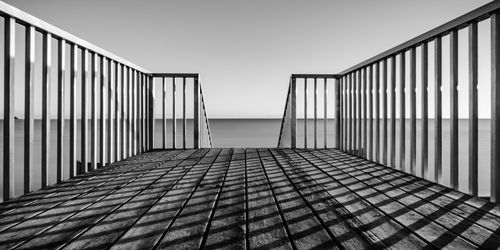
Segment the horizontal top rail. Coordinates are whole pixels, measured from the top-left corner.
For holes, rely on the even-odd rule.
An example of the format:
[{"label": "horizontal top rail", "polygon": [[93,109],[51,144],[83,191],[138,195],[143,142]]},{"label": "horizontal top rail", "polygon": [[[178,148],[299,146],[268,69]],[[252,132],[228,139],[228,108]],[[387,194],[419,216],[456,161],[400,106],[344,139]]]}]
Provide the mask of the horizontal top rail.
[{"label": "horizontal top rail", "polygon": [[21,24],[26,25],[34,26],[38,31],[50,33],[54,38],[59,39],[64,39],[67,43],[74,44],[78,46],[82,47],[92,52],[96,53],[120,63],[131,68],[141,71],[146,74],[150,74],[151,72],[126,60],[93,44],[84,40],[61,29],[42,20],[31,15],[8,4],[0,1],[0,15],[5,16],[9,16],[15,18],[17,22]]},{"label": "horizontal top rail", "polygon": [[199,74],[197,73],[152,73],[151,75],[154,77],[174,77],[179,78],[183,77],[188,78],[198,78],[199,76]]},{"label": "horizontal top rail", "polygon": [[488,18],[491,13],[496,10],[500,8],[500,1],[494,1],[463,15],[448,22],[412,39],[375,56],[362,62],[355,65],[339,73],[340,75],[344,75],[349,73],[355,70],[366,66],[388,57],[406,50],[421,43],[429,41],[434,38],[438,36],[442,36],[447,34],[452,30],[460,29],[466,27],[469,22],[474,21],[480,21]]},{"label": "horizontal top rail", "polygon": [[340,75],[336,74],[293,74],[291,75],[292,79],[301,78],[332,78],[334,79],[340,77]]}]

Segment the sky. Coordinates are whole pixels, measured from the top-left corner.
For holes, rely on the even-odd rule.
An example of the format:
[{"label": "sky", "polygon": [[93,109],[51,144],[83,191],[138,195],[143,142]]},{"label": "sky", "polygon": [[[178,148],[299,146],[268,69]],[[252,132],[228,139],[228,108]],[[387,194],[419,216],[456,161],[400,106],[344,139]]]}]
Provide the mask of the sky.
[{"label": "sky", "polygon": [[336,73],[386,50],[489,2],[485,0],[376,0],[316,0],[310,1],[288,0],[216,0],[204,1],[180,0],[153,0],[6,0],[12,5],[153,72],[199,72],[209,118],[281,118],[285,102],[289,76],[293,73]]}]

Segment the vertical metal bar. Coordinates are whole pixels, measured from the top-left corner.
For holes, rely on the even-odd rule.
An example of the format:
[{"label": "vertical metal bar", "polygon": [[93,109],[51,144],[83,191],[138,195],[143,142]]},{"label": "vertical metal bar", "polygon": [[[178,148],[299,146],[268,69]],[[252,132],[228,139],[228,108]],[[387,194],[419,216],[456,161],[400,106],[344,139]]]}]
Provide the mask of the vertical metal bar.
[{"label": "vertical metal bar", "polygon": [[127,104],[126,108],[127,118],[126,125],[127,123],[126,138],[127,136],[126,151],[127,157],[133,156],[132,155],[132,140],[131,135],[132,131],[131,116],[132,116],[131,109],[131,95],[132,75],[132,69],[129,67],[127,67],[126,76],[127,74],[126,95],[126,99]]},{"label": "vertical metal bar", "polygon": [[82,54],[81,61],[82,59],[81,68],[82,86],[81,109],[81,147],[80,145],[81,153],[81,165],[79,169],[78,174],[83,173],[88,171],[87,154],[88,144],[87,146],[88,138],[88,130],[87,107],[87,92],[88,86],[87,88],[88,70],[88,54],[86,49],[82,47]]},{"label": "vertical metal bar", "polygon": [[314,81],[314,148],[317,149],[317,79],[315,76]]},{"label": "vertical metal bar", "polygon": [[126,90],[124,76],[125,78],[125,66],[122,64],[120,64],[120,85],[121,97],[120,99],[121,103],[120,130],[121,128],[120,135],[120,147],[121,157],[122,161],[126,156],[125,147],[126,142],[125,139],[126,139],[125,134],[125,92]]},{"label": "vertical metal bar", "polygon": [[[340,96],[339,89],[340,91],[339,81],[335,82],[335,78],[334,81],[336,94],[335,92],[336,99],[335,104],[337,110],[336,111],[336,117],[335,117],[337,129],[336,130],[336,143],[335,147],[338,148],[340,147],[340,119],[341,121],[340,114]],[[323,131],[324,137],[324,148],[327,148],[327,116],[327,102],[328,98],[327,89],[327,78],[324,78],[324,89],[323,93],[324,107]]]},{"label": "vertical metal bar", "polygon": [[374,64],[375,87],[375,160],[376,162],[380,162],[380,62]]},{"label": "vertical metal bar", "polygon": [[354,80],[355,78],[355,74],[353,71],[350,75],[349,83],[350,93],[350,101],[349,105],[350,117],[349,121],[350,125],[349,132],[349,148],[351,153],[353,153],[355,149],[354,142],[355,144],[355,104],[354,106],[355,84]]},{"label": "vertical metal bar", "polygon": [[146,99],[145,94],[145,89],[146,77],[147,77],[144,73],[141,78],[142,80],[140,88],[141,104],[141,114],[142,124],[141,139],[142,151],[144,152],[146,149],[146,144],[147,138],[146,133],[147,129],[146,122],[146,114],[147,116],[145,109],[146,105],[145,103]]},{"label": "vertical metal bar", "polygon": [[90,170],[93,170],[97,168],[97,97],[96,99],[97,93],[97,65],[98,55],[92,52],[91,57],[92,64],[91,65],[92,70],[91,77],[91,145],[91,161]]},{"label": "vertical metal bar", "polygon": [[362,133],[362,125],[363,127],[362,118],[362,69],[358,69],[357,93],[357,103],[358,107],[357,114],[358,121],[357,122],[357,135],[358,140],[357,145],[357,154],[358,156],[362,156],[363,149],[362,138],[363,134]]},{"label": "vertical metal bar", "polygon": [[77,173],[76,148],[76,135],[77,131],[76,114],[76,94],[77,74],[77,70],[78,48],[76,44],[71,44],[70,65],[70,70],[71,68],[70,75],[70,134],[69,157],[69,174],[70,178],[75,177]]},{"label": "vertical metal bar", "polygon": [[136,110],[137,112],[136,105],[136,93],[137,75],[137,71],[134,69],[132,72],[132,79],[131,98],[132,102],[131,102],[132,122],[132,149],[133,155],[137,155],[137,117]]},{"label": "vertical metal bar", "polygon": [[372,65],[368,65],[367,68],[367,75],[368,83],[367,81],[368,95],[367,93],[368,99],[367,98],[368,106],[369,128],[368,141],[368,147],[367,158],[371,160],[373,160],[373,127],[374,129],[373,122],[373,93],[373,76]]},{"label": "vertical metal bar", "polygon": [[47,186],[48,182],[48,176],[47,172],[50,161],[50,107],[49,103],[50,97],[50,83],[51,61],[51,44],[52,36],[48,33],[43,33],[43,65],[42,74],[43,78],[42,85],[42,148],[41,171],[41,187],[43,188]]},{"label": "vertical metal bar", "polygon": [[[200,120],[200,102],[199,104],[200,98],[200,92],[199,81],[198,77],[194,77],[194,93],[193,97],[194,101],[193,105],[194,105],[193,121],[194,139],[194,148],[199,148],[200,146],[199,144],[200,128],[199,124]],[[185,79],[184,81],[184,86],[185,84]],[[184,117],[184,121],[185,123],[185,119]]]},{"label": "vertical metal bar", "polygon": [[166,88],[165,77],[162,77],[162,87],[163,91],[162,96],[162,143],[163,149],[166,149]]},{"label": "vertical metal bar", "polygon": [[458,30],[453,30],[450,34],[450,103],[451,101],[450,108],[451,129],[450,140],[450,184],[453,189],[458,189],[458,173],[459,169],[458,154]]},{"label": "vertical metal bar", "polygon": [[135,119],[136,127],[136,150],[137,154],[142,153],[141,140],[141,130],[142,128],[141,123],[141,119],[140,98],[140,87],[142,80],[142,73],[138,71],[137,70],[136,78],[136,82],[134,90],[135,92],[134,97],[135,95],[135,103],[136,115]]},{"label": "vertical metal bar", "polygon": [[64,133],[64,109],[65,75],[65,47],[66,43],[64,39],[58,40],[58,100],[57,98],[58,103],[57,108],[58,109],[57,116],[57,152],[56,179],[58,183],[62,181],[63,177],[63,155]]},{"label": "vertical metal bar", "polygon": [[115,161],[119,161],[120,159],[120,153],[121,153],[119,149],[120,142],[121,142],[119,133],[120,129],[120,125],[119,121],[120,117],[120,110],[121,102],[119,96],[120,98],[119,83],[118,79],[119,77],[119,66],[118,62],[115,62],[114,67],[114,72],[115,98],[115,109],[114,132],[115,138],[114,142],[115,156]]},{"label": "vertical metal bar", "polygon": [[100,82],[101,86],[100,95],[100,118],[99,122],[100,122],[99,134],[100,138],[99,137],[100,148],[99,146],[100,152],[100,159],[99,163],[101,167],[106,165],[106,128],[106,102],[105,98],[106,94],[106,85],[105,64],[106,58],[103,56],[100,61]]},{"label": "vertical metal bar", "polygon": [[340,78],[341,79],[342,97],[341,107],[342,117],[342,132],[341,137],[343,142],[342,143],[342,150],[345,151],[347,150],[347,137],[348,139],[347,133],[348,129],[347,122],[348,115],[347,110],[348,106],[347,103],[348,99],[347,92],[347,76],[345,75]]},{"label": "vertical metal bar", "polygon": [[352,129],[352,137],[353,144],[352,149],[354,154],[357,154],[358,150],[357,139],[357,72],[353,72],[353,75],[351,84],[353,89],[352,94],[353,98],[352,103],[353,103],[352,110],[352,122],[353,120]]},{"label": "vertical metal bar", "polygon": [[384,165],[388,165],[388,161],[387,157],[388,153],[388,99],[387,101],[388,90],[387,85],[388,87],[388,59],[384,59],[383,62],[383,73],[382,71],[383,77],[382,88],[381,93],[382,91],[382,104],[383,108],[382,113],[383,118],[382,135],[382,162]]},{"label": "vertical metal bar", "polygon": [[478,195],[478,35],[477,22],[472,22],[469,26],[469,179],[468,184],[469,190],[469,194],[476,196]]},{"label": "vertical metal bar", "polygon": [[405,136],[405,124],[406,120],[405,113],[405,96],[406,92],[405,83],[405,65],[406,67],[405,58],[405,51],[403,51],[400,55],[400,111],[400,169],[404,171],[405,169],[405,147],[406,143]]},{"label": "vertical metal bar", "polygon": [[304,78],[304,148],[307,148],[307,124],[308,120],[307,113],[307,78]]},{"label": "vertical metal bar", "polygon": [[173,149],[176,149],[176,84],[175,77],[172,77],[172,81],[173,85],[172,86],[173,90],[172,95],[172,116],[172,130],[173,132],[172,137]]},{"label": "vertical metal bar", "polygon": [[421,151],[422,152],[421,159],[421,178],[427,178],[428,172],[428,47],[427,43],[423,43],[421,49],[421,77],[422,89],[421,87],[422,95],[422,101],[421,105],[422,109],[422,126]]},{"label": "vertical metal bar", "polygon": [[437,37],[435,40],[435,71],[435,133],[435,151],[434,155],[435,159],[435,183],[442,183],[442,46],[441,37]]},{"label": "vertical metal bar", "polygon": [[416,48],[412,47],[410,50],[410,168],[411,174],[416,175]]},{"label": "vertical metal bar", "polygon": [[296,93],[296,79],[292,77],[291,85],[292,83],[291,90],[291,123],[290,121],[291,127],[291,148],[296,148],[296,135],[297,117],[297,113],[296,98],[297,100]]},{"label": "vertical metal bar", "polygon": [[184,77],[182,78],[183,86],[183,108],[182,127],[183,132],[182,136],[183,140],[183,149],[186,149],[186,78]]},{"label": "vertical metal bar", "polygon": [[391,68],[390,72],[391,76],[391,85],[390,89],[391,93],[391,141],[390,162],[390,166],[394,168],[396,167],[396,57],[394,54],[391,58]]},{"label": "vertical metal bar", "polygon": [[11,17],[6,17],[4,23],[4,84],[4,139],[3,188],[3,199],[4,201],[8,200],[14,196],[14,176],[15,158],[14,160],[15,152],[15,121],[14,119],[15,103],[14,99],[15,97],[15,28],[16,20]]},{"label": "vertical metal bar", "polygon": [[[342,149],[341,145],[342,121],[342,113],[341,115],[342,109],[342,97],[341,78],[335,78],[337,79],[333,79],[333,81],[335,88],[335,122],[336,120],[335,139],[335,148]],[[327,93],[327,80],[325,77],[324,82],[325,88],[324,86],[325,93],[324,98],[325,102],[324,113],[325,120],[324,125],[324,131],[325,139],[327,136],[327,131],[326,127],[327,121],[326,123],[327,117],[327,107],[326,103],[327,97],[326,91]],[[327,142],[326,138],[324,142],[325,148],[327,148]]]},{"label": "vertical metal bar", "polygon": [[367,102],[368,98],[367,87],[367,68],[363,68],[363,82],[362,80],[363,88],[362,86],[363,92],[363,141],[363,149],[362,156],[366,158],[367,158],[367,147],[368,143],[367,142]]},{"label": "vertical metal bar", "polygon": [[149,137],[150,135],[149,144],[149,148],[152,149],[154,148],[154,102],[154,92],[155,94],[154,87],[154,82],[152,78],[153,77],[148,77],[148,83],[150,87],[149,92],[149,97],[150,95],[149,102],[149,109],[150,119],[149,124],[150,128],[150,132]]},{"label": "vertical metal bar", "polygon": [[108,102],[107,131],[107,158],[108,156],[106,164],[107,163],[112,163],[113,161],[113,111],[114,93],[113,84],[112,65],[112,61],[110,58],[108,61],[107,67],[107,71],[108,79],[107,77],[108,91],[108,97],[107,104]]},{"label": "vertical metal bar", "polygon": [[500,73],[500,11],[495,11],[491,17],[491,90],[491,132],[491,201],[495,203],[499,203],[500,199],[500,144],[499,146],[500,139]]},{"label": "vertical metal bar", "polygon": [[32,187],[31,174],[33,170],[34,131],[34,80],[35,58],[35,26],[27,26],[25,34],[26,34],[25,61],[25,118],[24,153],[24,194],[31,192]]}]

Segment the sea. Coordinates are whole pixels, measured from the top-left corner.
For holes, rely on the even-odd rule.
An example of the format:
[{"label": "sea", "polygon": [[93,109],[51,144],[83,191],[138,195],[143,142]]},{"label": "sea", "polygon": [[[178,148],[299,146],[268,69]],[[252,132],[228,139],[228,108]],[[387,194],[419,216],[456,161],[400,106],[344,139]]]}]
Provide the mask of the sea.
[{"label": "sea", "polygon": [[[281,119],[210,119],[209,124],[213,147],[222,148],[226,147],[237,148],[277,148],[281,125]],[[479,196],[490,196],[490,148],[491,142],[490,119],[479,119]],[[468,143],[469,139],[468,120],[462,118],[459,122],[459,190],[464,192],[468,191]],[[15,121],[15,196],[21,195],[23,191],[24,147],[24,120],[19,119]],[[443,145],[442,155],[443,185],[449,186],[450,164],[450,120],[443,119],[443,133],[442,137]],[[41,136],[41,120],[35,120],[34,161],[32,176],[33,176],[33,190],[40,189]],[[155,120],[154,148],[164,148],[163,139],[165,137],[165,148],[172,148],[172,120],[166,120],[166,130],[164,134],[162,120]],[[314,120],[309,120],[307,124],[307,148],[314,148],[316,142],[316,147],[325,148],[324,121],[319,119],[317,125],[317,140],[314,142]],[[56,149],[57,125],[56,120],[51,120],[50,145],[49,184],[54,184],[56,180]],[[399,156],[400,148],[399,128],[400,121],[397,121],[396,132],[396,168],[409,172],[409,154],[410,122],[406,120],[405,150],[406,154],[404,165],[400,161]],[[435,144],[434,121],[430,118],[428,136],[428,162],[429,170],[426,179],[434,180],[434,148]],[[63,176],[68,178],[69,148],[69,120],[65,120],[64,129],[64,158],[65,166]],[[326,147],[335,147],[335,122],[332,118],[326,121],[327,130]],[[421,146],[421,121],[417,119],[417,173],[420,173],[422,147]],[[304,147],[304,120],[298,120],[297,127],[297,147]],[[188,120],[186,124],[186,148],[193,147],[192,120]],[[183,148],[182,123],[178,119],[177,124],[176,148]],[[3,167],[3,123],[0,119],[0,161]],[[80,159],[80,121],[77,121],[77,159]],[[382,132],[381,130],[380,148],[380,159],[382,159]],[[0,171],[0,180],[3,180],[3,171]],[[0,197],[3,190],[3,185],[0,185]],[[207,138],[206,132],[201,137]],[[390,136],[386,139],[390,143]],[[388,151],[392,148],[388,144]],[[382,131],[382,122],[379,127]],[[89,144],[90,148],[90,132],[89,134]]]}]

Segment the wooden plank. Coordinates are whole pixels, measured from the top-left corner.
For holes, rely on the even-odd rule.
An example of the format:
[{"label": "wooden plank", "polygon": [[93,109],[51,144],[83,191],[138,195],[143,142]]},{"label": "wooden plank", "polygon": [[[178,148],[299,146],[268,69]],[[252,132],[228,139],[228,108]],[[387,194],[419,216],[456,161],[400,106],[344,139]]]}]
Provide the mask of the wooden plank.
[{"label": "wooden plank", "polygon": [[[24,130],[24,183],[23,188],[24,194],[31,192],[33,187],[32,178],[34,151],[34,81],[35,59],[35,29],[32,25],[26,28],[25,35],[25,108],[24,113],[25,117],[24,122],[25,123]],[[4,163],[6,167],[9,165]],[[3,120],[7,122],[7,119]],[[9,142],[6,139],[5,142]]]},{"label": "wooden plank", "polygon": [[356,193],[338,181],[336,176],[331,175],[328,171],[334,168],[333,166],[326,166],[318,167],[298,153],[290,150],[282,150],[293,163],[300,165],[302,170],[306,172],[313,179],[325,189],[334,199],[338,201],[340,213],[345,218],[350,218],[347,221],[351,227],[360,229],[364,236],[374,247],[381,248],[385,248],[389,247],[397,249],[420,249],[425,246],[424,242],[413,234],[406,230],[389,216],[380,216],[384,214],[376,207],[367,202],[363,197]]},{"label": "wooden plank", "polygon": [[458,160],[459,156],[458,152],[459,147],[458,120],[458,87],[459,89],[458,80],[458,31],[455,30],[450,32],[450,127],[450,173],[450,184],[453,189],[458,189],[459,181],[459,162]]},{"label": "wooden plank", "polygon": [[14,196],[14,176],[15,158],[14,160],[15,152],[15,120],[14,118],[15,104],[15,43],[16,45],[15,36],[16,22],[14,18],[5,18],[4,23],[4,102],[4,122],[3,147],[4,151],[3,156],[3,201],[6,201],[10,199]]},{"label": "wooden plank", "polygon": [[285,229],[271,191],[260,165],[261,164],[255,149],[247,149],[246,153],[247,193],[247,231],[246,231],[249,249],[259,248],[264,249],[278,248],[285,249],[292,249],[291,241]]},{"label": "wooden plank", "polygon": [[41,188],[47,187],[49,176],[47,172],[50,164],[50,120],[50,107],[49,103],[50,97],[50,89],[51,55],[51,43],[52,39],[51,34],[43,33],[42,51],[42,92],[42,140],[41,149],[42,153],[41,160]]},{"label": "wooden plank", "polygon": [[283,174],[305,202],[325,229],[327,229],[330,236],[340,246],[347,249],[362,249],[368,247],[368,242],[364,239],[360,230],[351,227],[347,222],[356,223],[350,219],[345,219],[341,217],[346,215],[345,211],[340,209],[339,203],[331,196],[315,181],[314,177],[303,171],[299,166],[293,165],[295,163],[282,153],[275,149],[269,149],[281,172]]},{"label": "wooden plank", "polygon": [[468,168],[469,172],[468,190],[469,194],[476,196],[478,195],[478,86],[478,37],[477,22],[469,24],[469,75],[469,146],[469,152],[468,156],[469,160],[469,164]]},{"label": "wooden plank", "polygon": [[282,219],[289,235],[292,245],[298,249],[324,248],[333,249],[339,249],[340,244],[333,235],[328,234],[324,226],[318,219],[304,200],[287,179],[281,171],[270,153],[266,150],[262,149],[257,151],[260,161],[260,165],[274,198]]},{"label": "wooden plank", "polygon": [[221,191],[218,202],[213,211],[215,211],[209,229],[204,233],[208,235],[206,241],[202,248],[211,249],[241,249],[245,247],[245,228],[246,226],[245,213],[245,156],[244,149],[239,148],[235,148],[232,155],[224,187]]},{"label": "wooden plank", "polygon": [[144,214],[113,243],[112,249],[151,248],[158,244],[161,239],[178,217],[200,184],[204,177],[211,168],[221,150],[217,149],[215,150],[199,150],[195,152],[199,152],[197,156],[186,161],[182,166],[196,166],[185,170],[190,170],[187,174],[176,183],[171,190],[161,197],[159,201],[148,209]]}]

